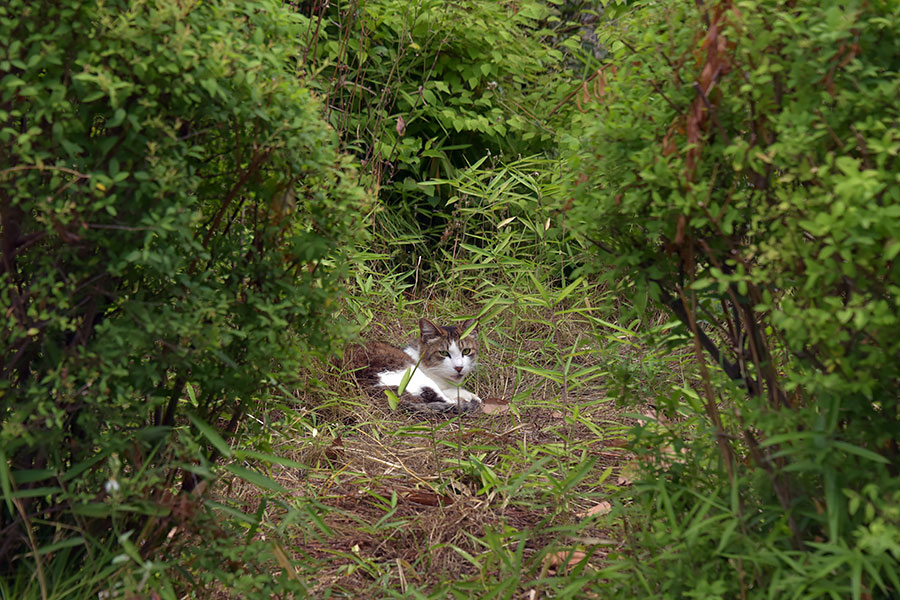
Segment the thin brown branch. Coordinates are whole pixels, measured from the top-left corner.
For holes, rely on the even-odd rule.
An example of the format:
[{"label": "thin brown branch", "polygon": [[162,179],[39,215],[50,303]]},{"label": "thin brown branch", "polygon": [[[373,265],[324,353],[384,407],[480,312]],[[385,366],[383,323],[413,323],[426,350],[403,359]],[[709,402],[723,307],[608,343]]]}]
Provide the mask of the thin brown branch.
[{"label": "thin brown branch", "polygon": [[252,159],[250,164],[244,172],[239,180],[233,184],[212,221],[203,239],[202,245],[207,249],[211,237],[218,227],[228,207],[239,192],[251,177],[256,174],[260,166],[271,152],[271,148],[263,151],[256,153]]},{"label": "thin brown branch", "polygon": [[69,168],[56,166],[42,165],[18,165],[0,171],[0,177],[12,173],[30,170],[49,171],[57,171],[71,175],[81,179],[89,179],[91,176]]},{"label": "thin brown branch", "polygon": [[[707,369],[699,334],[699,329],[695,320],[693,310],[689,310],[687,314],[690,328],[693,334],[695,357],[700,371],[706,398],[705,406],[708,418],[716,429],[717,442],[730,482],[734,485],[734,454],[723,426],[712,388],[709,373]],[[678,284],[677,289],[682,305],[693,307],[696,301],[696,292],[692,291],[690,305],[682,287]]]},{"label": "thin brown branch", "polygon": [[[693,86],[707,110],[713,121],[716,127],[717,132],[724,142],[730,145],[731,141],[714,108],[711,104],[706,93],[702,88],[699,82],[694,82]],[[713,76],[713,83],[715,82],[721,69],[721,66]]]}]

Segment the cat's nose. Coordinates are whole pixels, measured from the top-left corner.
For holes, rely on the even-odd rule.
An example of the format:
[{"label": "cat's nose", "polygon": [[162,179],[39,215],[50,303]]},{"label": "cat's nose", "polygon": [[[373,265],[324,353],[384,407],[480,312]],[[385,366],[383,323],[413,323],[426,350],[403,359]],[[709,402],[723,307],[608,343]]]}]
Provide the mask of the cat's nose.
[{"label": "cat's nose", "polygon": [[460,374],[463,369],[463,367],[461,366],[454,366],[455,370]]}]

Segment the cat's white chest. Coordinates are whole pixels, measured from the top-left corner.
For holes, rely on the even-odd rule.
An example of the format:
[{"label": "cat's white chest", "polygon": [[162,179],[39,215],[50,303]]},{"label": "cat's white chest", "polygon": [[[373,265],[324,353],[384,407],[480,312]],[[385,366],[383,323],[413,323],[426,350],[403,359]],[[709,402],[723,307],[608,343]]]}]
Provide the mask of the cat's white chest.
[{"label": "cat's white chest", "polygon": [[427,388],[437,391],[441,391],[442,385],[427,375],[425,371],[421,368],[416,368],[414,364],[406,369],[381,371],[378,375],[380,384],[386,387],[399,387],[410,370],[413,371],[406,384],[405,391],[415,396],[420,395]]},{"label": "cat's white chest", "polygon": [[[386,370],[378,373],[379,383],[386,387],[399,387],[404,379],[408,377],[404,391],[415,396],[421,395],[425,389],[432,389],[442,401],[454,403],[458,397],[465,401],[478,400],[476,395],[460,387],[460,382],[463,376],[469,373],[474,366],[474,362],[468,357],[463,357],[455,344],[451,344],[449,356],[439,364],[426,369],[421,363],[421,355],[419,349],[414,346],[408,346],[404,351],[413,363],[407,368],[395,370]],[[412,371],[411,375],[407,374]]]}]

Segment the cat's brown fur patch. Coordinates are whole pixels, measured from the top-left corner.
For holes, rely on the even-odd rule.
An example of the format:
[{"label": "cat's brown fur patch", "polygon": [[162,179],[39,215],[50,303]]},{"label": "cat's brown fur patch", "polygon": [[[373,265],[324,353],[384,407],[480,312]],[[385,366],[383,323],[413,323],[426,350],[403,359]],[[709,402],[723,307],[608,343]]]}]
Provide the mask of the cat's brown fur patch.
[{"label": "cat's brown fur patch", "polygon": [[348,345],[345,355],[345,365],[353,370],[358,383],[365,388],[370,389],[379,384],[377,373],[385,369],[396,370],[408,367],[413,364],[409,356],[402,350],[388,343],[373,341],[363,345],[355,344]]}]

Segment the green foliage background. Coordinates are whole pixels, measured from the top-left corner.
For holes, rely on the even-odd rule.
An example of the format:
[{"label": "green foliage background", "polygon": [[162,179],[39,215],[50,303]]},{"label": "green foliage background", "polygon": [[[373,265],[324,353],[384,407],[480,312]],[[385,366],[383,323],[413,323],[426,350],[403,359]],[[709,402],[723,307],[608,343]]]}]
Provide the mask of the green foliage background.
[{"label": "green foliage background", "polygon": [[[582,136],[571,140],[576,220],[595,246],[611,280],[631,281],[631,293],[668,306],[694,338],[698,360],[712,359],[697,396],[666,401],[672,415],[682,410],[709,434],[688,442],[681,427],[647,439],[648,447],[669,444],[691,448],[689,464],[655,473],[642,494],[652,520],[637,543],[635,568],[647,583],[639,588],[658,597],[862,597],[864,592],[887,598],[898,589],[900,523],[896,509],[900,415],[897,390],[898,317],[900,214],[898,108],[900,50],[896,4],[879,2],[787,4],[763,1],[642,6],[602,34],[612,51],[605,91]],[[671,543],[679,552],[661,551]]]},{"label": "green foliage background", "polygon": [[[184,430],[173,430],[188,411],[206,438],[221,439],[207,423],[228,436],[257,401],[271,377],[295,377],[304,354],[327,348],[341,333],[332,304],[346,271],[348,246],[360,238],[359,217],[367,204],[350,162],[339,154],[336,134],[321,118],[321,105],[296,76],[297,59],[290,45],[299,35],[299,19],[272,2],[148,3],[15,2],[0,8],[0,38],[8,40],[0,80],[0,165],[3,259],[0,281],[2,357],[2,479],[5,501],[0,522],[3,571],[14,568],[26,550],[76,547],[73,564],[93,556],[91,548],[117,535],[137,564],[177,520],[160,514],[171,489],[192,489],[221,445],[195,445]],[[114,503],[97,502],[105,487],[113,492]],[[60,584],[40,572],[42,588]],[[27,517],[56,512],[50,522]],[[189,382],[197,394],[183,402]],[[54,575],[72,576],[62,567]]]},{"label": "green foliage background", "polygon": [[565,94],[562,64],[565,48],[556,48],[551,42],[559,22],[554,5],[534,0],[506,3],[480,0],[462,3],[433,0],[412,3],[401,0],[372,0],[312,4],[308,11],[300,10],[306,31],[301,43],[306,71],[317,74],[312,83],[326,98],[328,119],[342,137],[344,148],[359,158],[363,170],[381,201],[374,222],[378,249],[390,252],[396,264],[410,264],[418,255],[438,263],[435,246],[452,221],[453,188],[449,185],[422,185],[425,181],[450,179],[488,156],[494,164],[553,149],[556,127],[563,121],[565,109],[550,119],[551,101]]}]

